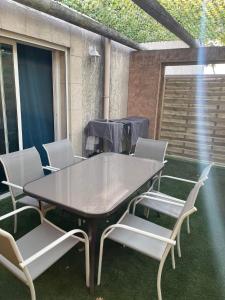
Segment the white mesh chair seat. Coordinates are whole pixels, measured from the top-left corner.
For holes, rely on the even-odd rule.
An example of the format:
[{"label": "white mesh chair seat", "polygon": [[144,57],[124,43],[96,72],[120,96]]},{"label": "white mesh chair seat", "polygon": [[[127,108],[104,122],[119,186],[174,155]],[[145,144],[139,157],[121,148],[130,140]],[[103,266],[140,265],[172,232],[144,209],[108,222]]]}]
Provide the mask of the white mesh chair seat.
[{"label": "white mesh chair seat", "polygon": [[[139,203],[139,205],[141,205],[147,208],[152,209],[161,213],[165,214],[174,218],[178,218],[181,212],[182,212],[183,207],[184,206],[179,203],[179,205],[175,205],[178,203],[174,200],[177,198],[172,199],[174,198],[170,197],[169,202],[163,202],[151,199],[152,198],[146,199],[148,198],[143,198]],[[162,200],[168,201],[168,195],[162,193],[157,191],[154,191],[155,194],[157,194],[157,196],[152,196],[152,197],[161,199]]]},{"label": "white mesh chair seat", "polygon": [[[151,189],[150,191],[139,196],[138,197],[137,204],[146,207],[147,209],[151,209],[156,211],[167,215],[177,219],[182,211],[185,201],[182,200],[171,196],[156,190]],[[203,183],[208,179],[208,175],[213,164],[209,163],[203,170],[199,178],[198,182],[203,182]],[[165,175],[160,178],[163,179],[168,179],[178,181],[188,182],[189,183],[196,184],[197,182],[190,180],[177,177],[167,176],[169,175]],[[189,234],[190,232],[189,217],[187,220],[187,230]],[[135,202],[133,213],[135,213],[136,204]]]},{"label": "white mesh chair seat", "polygon": [[[108,236],[107,238],[124,245],[146,255],[154,258],[160,261],[167,246],[165,242],[144,236],[137,233],[125,230],[121,228],[115,228]],[[162,236],[166,238],[170,238],[173,231],[163,227],[145,220],[136,216],[129,214],[127,214],[124,219],[119,223],[125,225],[154,234]]]},{"label": "white mesh chair seat", "polygon": [[[64,233],[53,227],[44,221],[43,223],[27,234],[21,238],[16,241],[17,245],[24,260],[25,260],[46,246],[60,237],[64,235]],[[39,258],[29,265],[28,264],[28,269],[31,276],[32,280],[34,280],[45,271],[58,260],[74,246],[80,241],[71,237],[66,240]],[[26,278],[24,274],[20,269],[16,267],[9,261],[0,255],[0,263],[8,269],[23,281],[26,282]]]},{"label": "white mesh chair seat", "polygon": [[[39,201],[36,199],[32,197],[28,196],[25,196],[21,198],[16,201],[18,203],[20,203],[26,205],[32,206],[39,207]],[[52,207],[52,205],[51,205],[46,202],[41,201],[41,204],[44,209],[45,209]]]},{"label": "white mesh chair seat", "polygon": [[[24,260],[31,256],[55,240],[64,235],[64,233],[44,221],[41,225],[40,225],[18,240],[16,242],[22,256]],[[54,248],[43,255],[28,266],[29,272],[33,280],[37,278],[40,275],[58,260],[74,246],[79,242],[77,239],[70,237],[60,244]]]}]

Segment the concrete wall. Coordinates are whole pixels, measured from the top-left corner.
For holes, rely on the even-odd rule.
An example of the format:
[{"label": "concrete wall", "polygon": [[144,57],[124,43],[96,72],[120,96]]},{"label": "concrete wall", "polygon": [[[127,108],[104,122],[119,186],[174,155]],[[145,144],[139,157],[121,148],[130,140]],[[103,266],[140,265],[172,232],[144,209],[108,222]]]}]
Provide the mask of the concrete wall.
[{"label": "concrete wall", "polygon": [[[166,65],[177,65],[198,64],[199,49],[191,48],[184,49],[157,50],[136,52],[132,52],[130,60],[129,94],[128,107],[128,115],[144,116],[150,119],[150,130],[149,135],[156,138],[160,120],[162,102],[162,94],[161,94],[164,76],[164,70]],[[202,48],[201,51],[204,55],[203,59],[205,64],[225,62],[225,47],[210,47],[206,48]]]},{"label": "concrete wall", "polygon": [[[9,35],[16,34],[19,41],[29,40],[32,45],[32,40],[36,42],[48,42],[54,49],[54,45],[59,46],[63,46],[69,49],[69,83],[70,137],[73,143],[76,153],[82,153],[82,148],[84,137],[83,129],[89,120],[102,117],[103,107],[103,88],[104,66],[104,47],[103,38],[100,36],[47,15],[21,5],[9,0],[0,0],[0,37]],[[129,68],[129,57],[130,49],[113,42],[112,53],[111,57],[112,61],[111,78],[111,92],[110,117],[117,118],[127,115],[128,88]],[[96,46],[97,49],[101,56],[96,59],[91,59],[88,52],[89,46]]]},{"label": "concrete wall", "polygon": [[139,44],[143,47],[144,50],[154,50],[171,49],[176,49],[185,48],[189,48],[189,46],[184,42],[180,40],[175,40],[173,41],[165,41],[155,42],[143,43]]}]

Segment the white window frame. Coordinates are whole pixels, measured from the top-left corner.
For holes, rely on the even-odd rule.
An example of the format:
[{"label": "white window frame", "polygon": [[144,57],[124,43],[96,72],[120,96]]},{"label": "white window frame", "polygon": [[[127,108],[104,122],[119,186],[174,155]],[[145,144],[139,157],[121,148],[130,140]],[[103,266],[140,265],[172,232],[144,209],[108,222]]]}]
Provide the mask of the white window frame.
[{"label": "white window frame", "polygon": [[13,59],[14,73],[15,91],[16,100],[17,114],[18,133],[18,137],[19,149],[23,149],[22,129],[21,113],[20,96],[18,70],[18,62],[17,53],[16,42],[9,39],[0,37],[0,43],[4,44],[11,45],[13,49]]}]

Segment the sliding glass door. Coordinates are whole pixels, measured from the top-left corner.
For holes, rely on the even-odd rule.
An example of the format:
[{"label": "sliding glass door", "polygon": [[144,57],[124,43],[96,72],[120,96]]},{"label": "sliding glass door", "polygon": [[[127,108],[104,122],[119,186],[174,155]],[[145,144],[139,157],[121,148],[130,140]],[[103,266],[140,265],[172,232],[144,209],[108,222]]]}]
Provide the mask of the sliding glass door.
[{"label": "sliding glass door", "polygon": [[13,46],[4,44],[0,44],[0,87],[1,93],[0,97],[1,101],[1,114],[0,118],[1,120],[0,124],[1,128],[1,139],[4,143],[1,143],[1,153],[7,153],[12,152],[18,150],[19,146],[18,133],[17,108],[15,86],[14,72],[13,51]]},{"label": "sliding glass door", "polygon": [[52,52],[48,50],[22,44],[17,44],[18,65],[20,93],[21,113],[22,126],[23,148],[27,148],[35,146],[41,155],[42,162],[44,165],[48,164],[47,157],[42,145],[54,141],[54,120],[53,97],[52,68]]},{"label": "sliding glass door", "polygon": [[[40,153],[43,165],[48,163],[46,155],[43,149],[42,144],[54,141],[54,118],[53,95],[52,68],[52,51],[17,43],[14,41],[0,38],[0,155],[31,147],[35,146]],[[0,194],[7,190],[1,182],[4,178],[4,172],[0,163]]]},{"label": "sliding glass door", "polygon": [[[17,112],[17,102],[15,82],[14,49],[14,45],[3,43],[0,42],[0,154],[3,154],[15,151],[19,149],[18,123]],[[0,180],[2,180],[4,173],[1,166],[0,171]],[[4,191],[4,187],[0,184],[0,192]]]}]

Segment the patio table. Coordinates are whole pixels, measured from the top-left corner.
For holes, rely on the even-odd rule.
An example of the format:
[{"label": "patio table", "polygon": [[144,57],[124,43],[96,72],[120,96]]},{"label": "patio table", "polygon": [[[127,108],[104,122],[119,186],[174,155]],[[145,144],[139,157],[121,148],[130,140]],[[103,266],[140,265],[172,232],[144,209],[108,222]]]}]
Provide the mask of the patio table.
[{"label": "patio table", "polygon": [[152,160],[143,159],[115,153],[102,153],[98,155],[79,163],[58,171],[27,184],[24,187],[24,193],[43,201],[60,206],[66,210],[76,213],[78,215],[87,219],[90,244],[90,289],[92,294],[94,290],[95,276],[96,245],[97,221],[101,218],[105,218],[117,210],[126,200],[133,193],[149,180],[162,170],[163,164],[159,162]]}]

